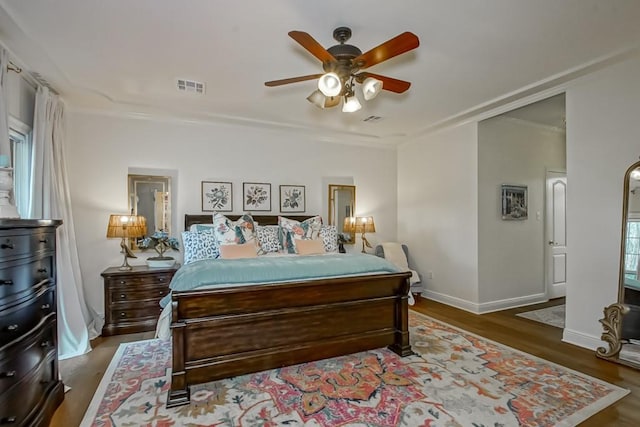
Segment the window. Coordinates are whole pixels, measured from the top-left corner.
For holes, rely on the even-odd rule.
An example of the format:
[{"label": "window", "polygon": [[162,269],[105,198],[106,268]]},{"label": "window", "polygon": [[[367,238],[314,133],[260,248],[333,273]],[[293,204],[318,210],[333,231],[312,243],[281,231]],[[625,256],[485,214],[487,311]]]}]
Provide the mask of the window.
[{"label": "window", "polygon": [[627,224],[627,232],[625,244],[625,260],[624,273],[625,277],[631,278],[637,280],[639,279],[640,271],[640,220],[630,220]]},{"label": "window", "polygon": [[32,149],[31,132],[21,132],[11,127],[9,131],[10,137],[11,163],[10,167],[13,167],[14,171],[13,175],[14,181],[14,202],[21,218],[27,218],[29,213],[31,196],[31,177]]}]

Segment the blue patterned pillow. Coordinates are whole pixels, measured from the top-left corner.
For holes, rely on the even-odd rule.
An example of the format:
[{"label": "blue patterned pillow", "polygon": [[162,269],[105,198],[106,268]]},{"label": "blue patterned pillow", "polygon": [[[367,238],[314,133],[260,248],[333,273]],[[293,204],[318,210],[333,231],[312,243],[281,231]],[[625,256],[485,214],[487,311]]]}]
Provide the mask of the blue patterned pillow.
[{"label": "blue patterned pillow", "polygon": [[266,226],[256,226],[256,232],[257,238],[260,248],[260,254],[263,254],[275,252],[279,252],[281,249],[279,238],[279,226],[275,225],[268,225]]},{"label": "blue patterned pillow", "polygon": [[219,258],[219,246],[213,231],[207,231],[199,232],[183,231],[182,235],[184,254],[184,264],[189,264],[189,263],[204,259],[214,259]]},{"label": "blue patterned pillow", "polygon": [[325,226],[323,225],[320,230],[320,238],[322,239],[325,251],[326,252],[338,252],[337,233],[337,229],[335,225],[329,225]]}]

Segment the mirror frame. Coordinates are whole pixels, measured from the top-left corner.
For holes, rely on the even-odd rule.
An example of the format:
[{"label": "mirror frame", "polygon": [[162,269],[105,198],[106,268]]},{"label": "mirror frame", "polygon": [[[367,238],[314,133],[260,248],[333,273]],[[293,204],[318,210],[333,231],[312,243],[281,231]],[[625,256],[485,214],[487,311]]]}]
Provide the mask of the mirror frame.
[{"label": "mirror frame", "polygon": [[[168,193],[168,205],[167,209],[168,213],[168,217],[166,224],[168,228],[167,232],[171,235],[173,226],[172,221],[173,221],[172,204],[172,177],[165,175],[152,175],[128,173],[128,191],[129,211],[134,214],[139,215],[138,206],[135,200],[137,197],[137,184],[143,182],[162,182],[166,189],[165,193]],[[151,230],[148,226],[147,235],[153,234],[154,230]],[[149,225],[149,219],[146,215],[147,222]]]},{"label": "mirror frame", "polygon": [[344,244],[355,244],[355,232],[347,233],[343,232],[343,224],[334,224],[335,220],[335,198],[334,194],[336,190],[350,190],[352,203],[351,206],[351,216],[355,216],[356,190],[356,185],[334,184],[328,184],[328,225],[335,225],[337,229],[338,234],[349,235],[349,240]]},{"label": "mirror frame", "polygon": [[640,168],[640,161],[637,161],[628,168],[624,177],[622,213],[622,217],[619,272],[618,283],[618,297],[617,302],[604,308],[604,318],[599,320],[603,327],[604,331],[601,337],[602,340],[608,343],[609,348],[601,347],[597,347],[596,354],[598,357],[636,368],[640,368],[640,364],[624,359],[619,358],[619,354],[625,341],[622,338],[622,325],[624,316],[630,311],[630,307],[624,303],[625,299],[624,277],[625,273],[625,261],[626,237],[628,229],[629,209],[629,200],[631,176],[632,172]]}]

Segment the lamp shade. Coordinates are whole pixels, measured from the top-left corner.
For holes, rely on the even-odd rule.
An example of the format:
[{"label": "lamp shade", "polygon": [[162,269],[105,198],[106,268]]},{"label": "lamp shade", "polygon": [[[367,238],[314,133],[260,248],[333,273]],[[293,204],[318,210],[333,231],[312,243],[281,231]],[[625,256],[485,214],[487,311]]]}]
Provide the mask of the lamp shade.
[{"label": "lamp shade", "polygon": [[376,231],[374,221],[372,216],[365,217],[355,217],[355,231],[358,233],[372,233]]},{"label": "lamp shade", "polygon": [[355,230],[355,224],[356,218],[354,217],[346,217],[344,218],[343,227],[343,232],[348,233],[353,233]]},{"label": "lamp shade", "polygon": [[373,99],[381,91],[383,86],[383,82],[379,80],[372,77],[368,77],[363,81],[362,88],[363,96],[366,101]]},{"label": "lamp shade", "polygon": [[362,107],[360,103],[356,97],[354,96],[348,97],[348,99],[345,95],[345,98],[343,106],[342,111],[348,113],[355,112],[361,109]]},{"label": "lamp shade", "polygon": [[332,97],[336,96],[340,94],[342,90],[342,84],[340,78],[336,73],[331,72],[325,74],[319,78],[318,83],[318,88],[324,95],[328,97]]},{"label": "lamp shade", "polygon": [[316,90],[306,99],[310,102],[316,106],[323,109],[333,107],[340,103],[340,99],[338,96],[329,97],[324,95],[320,90]]},{"label": "lamp shade", "polygon": [[109,238],[136,238],[145,236],[147,232],[146,219],[142,216],[137,215],[115,214],[111,214],[109,220],[106,237]]}]

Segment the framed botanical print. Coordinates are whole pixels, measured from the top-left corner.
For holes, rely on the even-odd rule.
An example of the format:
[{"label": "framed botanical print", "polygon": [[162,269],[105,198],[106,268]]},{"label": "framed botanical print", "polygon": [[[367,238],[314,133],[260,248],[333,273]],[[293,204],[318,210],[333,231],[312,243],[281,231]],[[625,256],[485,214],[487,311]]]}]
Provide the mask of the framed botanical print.
[{"label": "framed botanical print", "polygon": [[306,207],[305,190],[305,186],[299,185],[280,185],[280,212],[286,213],[295,212],[305,212]]},{"label": "framed botanical print", "polygon": [[248,211],[271,211],[271,184],[267,183],[259,183],[243,182],[243,210]]},{"label": "framed botanical print", "polygon": [[208,211],[231,212],[233,209],[233,203],[232,182],[222,182],[202,181],[201,186],[201,191],[202,211]]}]

